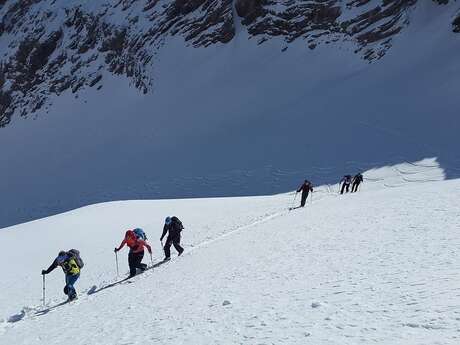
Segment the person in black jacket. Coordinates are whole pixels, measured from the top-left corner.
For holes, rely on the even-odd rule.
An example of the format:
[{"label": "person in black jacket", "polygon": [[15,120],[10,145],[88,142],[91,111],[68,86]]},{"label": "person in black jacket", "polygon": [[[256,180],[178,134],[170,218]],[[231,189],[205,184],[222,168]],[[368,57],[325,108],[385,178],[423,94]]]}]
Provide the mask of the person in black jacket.
[{"label": "person in black jacket", "polygon": [[363,175],[360,173],[359,173],[353,177],[352,188],[351,192],[357,192],[358,188],[358,187],[363,181]]},{"label": "person in black jacket", "polygon": [[348,193],[352,178],[351,175],[346,175],[341,179],[340,184],[341,182],[342,186],[340,194],[343,194],[345,190],[347,194]]},{"label": "person in black jacket", "polygon": [[162,241],[166,234],[168,234],[165,245],[164,244],[165,261],[170,259],[170,248],[172,244],[174,247],[177,251],[179,256],[183,253],[184,249],[180,245],[181,236],[181,232],[184,228],[180,220],[176,216],[170,217],[169,216],[165,219],[165,223],[160,241]]},{"label": "person in black jacket", "polygon": [[297,193],[302,192],[301,199],[301,207],[304,207],[310,191],[313,192],[313,189],[311,181],[305,180],[303,184],[301,185],[297,191]]}]

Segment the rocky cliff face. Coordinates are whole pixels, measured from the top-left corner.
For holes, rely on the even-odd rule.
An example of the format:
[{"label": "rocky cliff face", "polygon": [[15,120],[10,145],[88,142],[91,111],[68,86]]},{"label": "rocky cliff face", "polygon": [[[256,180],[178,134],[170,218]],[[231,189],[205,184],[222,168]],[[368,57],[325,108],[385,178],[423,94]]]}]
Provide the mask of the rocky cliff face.
[{"label": "rocky cliff face", "polygon": [[[412,7],[417,5],[418,0],[94,0],[90,2],[57,0],[1,0],[0,5],[0,45],[2,54],[0,66],[0,127],[9,123],[13,114],[28,116],[51,105],[51,99],[65,92],[72,92],[77,97],[82,90],[91,88],[98,89],[103,88],[105,72],[125,76],[140,92],[147,93],[152,91],[154,74],[150,69],[155,63],[155,55],[171,36],[181,36],[188,46],[197,48],[229,43],[236,36],[236,27],[240,26],[257,45],[273,39],[282,39],[285,43],[283,50],[288,48],[290,43],[300,40],[311,49],[321,49],[322,45],[350,41],[358,57],[372,62],[382,58],[391,46],[395,36],[410,24]],[[460,16],[453,20],[453,32],[460,32]],[[442,6],[449,0],[432,0]]]},{"label": "rocky cliff face", "polygon": [[453,24],[453,31],[456,33],[460,33],[460,13],[459,13],[454,20],[452,26]]}]

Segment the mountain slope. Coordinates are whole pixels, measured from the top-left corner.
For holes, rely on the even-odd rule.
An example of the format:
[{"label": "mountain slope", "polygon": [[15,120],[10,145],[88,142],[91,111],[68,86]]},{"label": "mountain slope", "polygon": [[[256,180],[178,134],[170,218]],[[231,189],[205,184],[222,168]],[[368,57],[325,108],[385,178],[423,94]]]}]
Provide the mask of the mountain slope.
[{"label": "mountain slope", "polygon": [[[350,48],[370,61],[381,58],[391,47],[394,37],[410,24],[414,7],[421,4],[418,0],[330,1],[305,0],[287,1],[260,0],[120,1],[65,2],[61,0],[21,1],[4,1],[0,9],[3,52],[1,75],[2,79],[0,125],[6,125],[14,112],[26,116],[52,104],[49,98],[53,95],[59,95],[68,90],[77,95],[81,89],[104,87],[104,71],[128,77],[135,88],[144,93],[154,90],[151,69],[157,62],[155,56],[169,36],[181,36],[194,47],[207,47],[211,45],[228,43],[234,39],[238,24],[259,44],[274,38],[282,38],[287,44],[285,50],[294,41],[303,41],[311,49],[324,44],[350,42]],[[440,15],[441,9],[433,7],[433,15]],[[456,22],[452,19],[451,26],[451,30],[455,32]],[[453,15],[458,6],[454,6],[449,12]],[[435,1],[445,6],[449,1]]]},{"label": "mountain slope", "polygon": [[[107,344],[148,342],[161,344],[165,342],[211,344],[217,343],[234,344],[275,343],[355,344],[359,342],[385,344],[456,344],[458,340],[458,249],[459,244],[457,196],[460,190],[459,181],[428,182],[434,175],[429,170],[401,166],[366,172],[367,181],[358,194],[339,197],[325,186],[315,191],[314,202],[304,209],[288,212],[285,207],[292,201],[292,195],[265,197],[175,201],[135,201],[95,205],[57,216],[2,230],[0,234],[1,242],[9,244],[0,253],[2,275],[0,309],[6,313],[4,322],[0,326],[1,338],[6,344],[20,340],[28,344],[61,344],[65,342]],[[106,288],[115,278],[115,264],[112,250],[128,226],[144,226],[154,247],[154,262],[161,258],[160,248],[155,243],[161,231],[161,219],[172,212],[180,216],[186,227],[183,235],[186,251],[183,256],[144,274],[127,283]],[[77,284],[80,295],[79,301],[36,315],[36,308],[20,308],[38,304],[41,293],[40,268],[45,267],[60,248],[75,247],[80,248],[86,263],[83,276]],[[61,301],[62,272],[53,272],[47,279],[47,296],[53,306]],[[407,177],[418,175],[418,181],[395,188],[384,188],[395,177],[395,170]],[[121,272],[126,272],[125,252],[120,253]],[[28,254],[15,250],[19,246]]]},{"label": "mountain slope", "polygon": [[[0,166],[0,225],[5,226],[42,217],[92,203],[123,199],[250,195],[276,193],[291,189],[307,176],[316,184],[335,183],[343,174],[393,164],[435,157],[449,179],[459,177],[458,134],[458,81],[460,36],[452,31],[458,12],[458,1],[439,4],[433,1],[257,1],[117,1],[71,2],[25,1],[21,7],[11,0],[3,2],[1,46],[6,70],[2,89],[7,93],[17,84],[14,103],[28,118],[3,116],[6,126],[0,130]],[[376,59],[365,60],[369,49]],[[360,35],[369,36],[369,42],[363,42]]]}]

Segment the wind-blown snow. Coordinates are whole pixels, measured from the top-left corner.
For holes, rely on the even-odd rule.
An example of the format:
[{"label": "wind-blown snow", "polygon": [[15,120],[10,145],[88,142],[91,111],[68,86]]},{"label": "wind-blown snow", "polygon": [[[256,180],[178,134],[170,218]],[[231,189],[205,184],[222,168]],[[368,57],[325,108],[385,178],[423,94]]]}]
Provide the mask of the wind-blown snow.
[{"label": "wind-blown snow", "polygon": [[[161,344],[355,344],[359,343],[396,344],[457,344],[459,339],[460,261],[458,248],[460,244],[458,196],[460,191],[460,180],[430,182],[435,176],[442,177],[443,171],[433,165],[433,160],[367,171],[360,193],[341,196],[337,195],[337,186],[323,186],[316,189],[311,203],[305,208],[289,212],[287,208],[293,201],[293,193],[264,197],[155,201],[131,201],[100,204],[1,230],[0,240],[3,245],[0,254],[0,312],[0,344],[44,344],[113,344],[138,343]],[[116,280],[113,248],[118,244],[127,228],[139,226],[145,229],[153,246],[155,263],[162,258],[159,238],[164,217],[172,214],[179,216],[184,222],[183,240],[186,251],[183,256],[134,278],[131,282],[104,288]],[[77,302],[40,313],[41,283],[40,269],[47,267],[59,249],[79,248],[86,264],[77,287],[80,297]],[[57,271],[47,276],[47,304],[52,307],[62,301],[63,273]],[[126,249],[119,253],[121,272],[127,273]]]}]

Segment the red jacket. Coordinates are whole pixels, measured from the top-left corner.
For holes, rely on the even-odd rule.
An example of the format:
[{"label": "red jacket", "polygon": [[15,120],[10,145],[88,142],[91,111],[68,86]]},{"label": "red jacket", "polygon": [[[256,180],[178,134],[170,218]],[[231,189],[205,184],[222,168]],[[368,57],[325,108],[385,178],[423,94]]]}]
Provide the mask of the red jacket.
[{"label": "red jacket", "polygon": [[131,252],[135,253],[139,253],[144,251],[144,246],[145,246],[150,254],[152,253],[151,246],[148,244],[143,240],[137,238],[137,237],[132,230],[128,230],[125,235],[125,238],[117,249],[117,251],[121,250],[124,246],[125,244],[129,247]]}]

